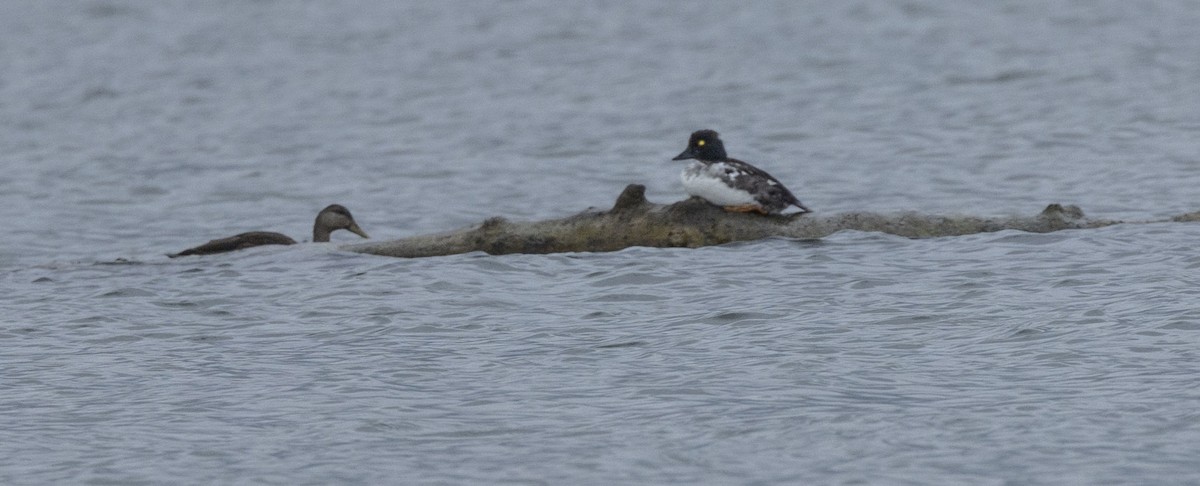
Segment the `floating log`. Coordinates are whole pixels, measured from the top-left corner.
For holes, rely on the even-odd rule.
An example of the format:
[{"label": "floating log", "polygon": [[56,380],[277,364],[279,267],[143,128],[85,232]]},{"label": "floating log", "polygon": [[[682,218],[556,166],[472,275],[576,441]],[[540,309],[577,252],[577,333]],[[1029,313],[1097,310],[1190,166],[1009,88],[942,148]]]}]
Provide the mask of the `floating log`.
[{"label": "floating log", "polygon": [[775,237],[818,239],[843,230],[882,232],[910,238],[928,238],[1000,231],[1008,229],[1040,233],[1071,229],[1095,228],[1121,223],[1117,221],[1087,219],[1078,207],[1053,204],[1034,217],[985,218],[969,216],[941,216],[910,213],[886,214],[854,212],[823,216],[818,214],[770,215],[728,212],[699,198],[692,198],[671,204],[656,204],[645,199],[645,186],[634,184],[626,187],[610,210],[590,209],[563,219],[529,222],[514,222],[498,217],[488,219],[478,225],[450,232],[387,241],[342,245],[344,250],[377,255],[414,258],[481,252],[495,255],[516,253],[609,252],[634,246],[653,247],[698,247]]}]

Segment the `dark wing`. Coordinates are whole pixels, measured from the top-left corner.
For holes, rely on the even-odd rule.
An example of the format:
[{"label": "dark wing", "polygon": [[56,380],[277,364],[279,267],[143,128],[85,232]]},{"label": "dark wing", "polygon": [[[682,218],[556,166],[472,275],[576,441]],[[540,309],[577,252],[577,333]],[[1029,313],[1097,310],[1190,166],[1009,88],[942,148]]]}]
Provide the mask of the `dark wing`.
[{"label": "dark wing", "polygon": [[204,244],[168,256],[172,258],[191,255],[206,255],[234,251],[257,246],[270,245],[290,245],[296,243],[293,239],[283,234],[271,232],[249,232],[226,238],[212,240]]},{"label": "dark wing", "polygon": [[759,202],[780,201],[786,204],[781,208],[791,205],[798,208],[803,212],[811,212],[811,210],[802,204],[796,196],[779,181],[768,173],[746,162],[734,159],[726,159],[724,163],[733,166],[752,177],[746,178],[740,178],[735,182],[735,186],[748,190],[753,194],[762,194],[770,201],[761,201]]}]

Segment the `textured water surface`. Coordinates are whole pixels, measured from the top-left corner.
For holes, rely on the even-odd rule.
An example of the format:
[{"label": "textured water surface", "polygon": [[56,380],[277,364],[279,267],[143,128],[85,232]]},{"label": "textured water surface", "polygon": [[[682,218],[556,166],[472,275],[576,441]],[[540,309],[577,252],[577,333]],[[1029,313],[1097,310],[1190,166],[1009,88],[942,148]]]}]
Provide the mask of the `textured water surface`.
[{"label": "textured water surface", "polygon": [[65,2],[0,2],[0,203],[5,209],[0,275],[0,483],[539,484],[927,484],[1200,483],[1200,387],[1199,226],[1175,223],[1135,224],[1040,235],[1012,232],[920,240],[846,231],[820,241],[771,240],[690,250],[634,248],[607,254],[460,256],[403,260],[338,252],[354,235],[336,234],[333,243],[252,249],[232,255],[167,259],[166,254],[213,238],[261,228],[306,237],[316,211],[334,201],[348,206],[372,237],[386,239],[453,229],[497,215],[518,219],[551,218],[610,203],[627,183],[644,183],[657,203],[683,198],[673,157],[698,127],[721,130],[731,154],[767,169],[817,212],[908,210],[989,215],[1032,214],[1050,202],[1075,203],[1095,217],[1143,220],[1197,210],[1200,14],[1190,2],[903,2],[612,3],[528,1],[499,4],[377,2]]}]

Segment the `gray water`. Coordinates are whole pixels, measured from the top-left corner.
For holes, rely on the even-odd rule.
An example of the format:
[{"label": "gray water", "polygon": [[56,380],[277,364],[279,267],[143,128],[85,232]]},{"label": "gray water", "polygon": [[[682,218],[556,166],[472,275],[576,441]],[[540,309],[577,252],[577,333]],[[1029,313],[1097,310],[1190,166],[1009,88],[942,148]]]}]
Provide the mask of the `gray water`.
[{"label": "gray water", "polygon": [[5,229],[0,264],[0,484],[148,484],[1194,484],[1200,482],[1200,259],[1196,224],[1136,224],[1040,235],[1010,232],[921,240],[847,231],[817,242],[771,240],[698,249],[632,249],[604,254],[457,256],[404,261],[338,251],[356,236],[336,233],[334,243],[258,248],[235,254],[170,260],[162,254],[246,230],[274,230],[305,238],[316,210],[334,201],[346,205],[376,240],[456,229],[496,215],[522,220],[552,218],[610,204],[626,183],[644,183],[656,203],[683,199],[674,156],[695,128],[717,128],[732,154],[770,171],[819,213],[860,211],[1028,216],[1051,202],[1078,204],[1092,217],[1147,221],[1199,209],[1200,12],[1191,1],[973,2],[503,2],[158,2],[13,0],[0,3],[0,195]]}]

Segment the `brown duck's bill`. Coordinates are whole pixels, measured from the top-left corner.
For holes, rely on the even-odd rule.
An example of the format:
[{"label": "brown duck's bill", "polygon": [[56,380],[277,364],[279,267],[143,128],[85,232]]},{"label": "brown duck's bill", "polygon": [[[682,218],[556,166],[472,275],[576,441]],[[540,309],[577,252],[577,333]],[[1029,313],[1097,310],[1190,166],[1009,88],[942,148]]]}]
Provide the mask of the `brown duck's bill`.
[{"label": "brown duck's bill", "polygon": [[364,238],[370,238],[367,233],[360,228],[357,224],[352,222],[350,226],[347,229],[347,230],[360,236]]}]

